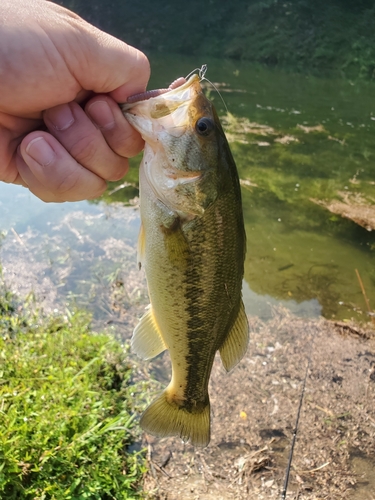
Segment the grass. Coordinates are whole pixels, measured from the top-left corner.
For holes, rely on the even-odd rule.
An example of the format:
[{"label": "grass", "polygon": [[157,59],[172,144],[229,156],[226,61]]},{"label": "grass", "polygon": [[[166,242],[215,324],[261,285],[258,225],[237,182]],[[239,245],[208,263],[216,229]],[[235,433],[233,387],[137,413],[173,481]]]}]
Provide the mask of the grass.
[{"label": "grass", "polygon": [[90,318],[86,313],[75,311],[62,316],[46,316],[24,304],[19,304],[11,294],[0,287],[0,498],[23,500],[81,500],[85,499],[118,500],[140,497],[140,483],[145,469],[144,452],[131,453],[126,450],[134,439],[133,430],[135,413],[131,403],[134,387],[130,385],[131,371],[126,361],[126,350],[110,336],[93,334],[90,330]]}]

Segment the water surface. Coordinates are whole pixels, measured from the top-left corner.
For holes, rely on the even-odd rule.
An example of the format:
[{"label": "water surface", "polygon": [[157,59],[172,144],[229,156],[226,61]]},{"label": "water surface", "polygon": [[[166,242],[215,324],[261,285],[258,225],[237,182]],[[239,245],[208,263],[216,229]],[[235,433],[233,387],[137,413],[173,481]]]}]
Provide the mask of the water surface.
[{"label": "water surface", "polygon": [[[272,314],[272,305],[282,303],[300,315],[311,317],[321,314],[328,318],[370,320],[356,272],[357,268],[371,307],[375,308],[375,233],[337,215],[318,205],[316,201],[338,199],[346,193],[368,203],[375,202],[375,87],[370,84],[303,76],[232,61],[206,60],[199,61],[179,56],[162,57],[150,54],[153,73],[150,87],[166,86],[174,79],[191,71],[196,66],[207,62],[209,69],[207,75],[221,92],[227,108],[212,88],[206,89],[221,114],[242,181],[243,203],[248,246],[245,270],[244,296],[248,312],[266,318]],[[139,219],[137,208],[127,206],[137,195],[137,166],[140,162],[138,157],[132,161],[132,173],[125,179],[131,186],[122,186],[123,181],[112,183],[102,199],[89,203],[44,204],[20,187],[0,184],[0,228],[4,235],[1,257],[4,267],[14,253],[14,245],[22,246],[15,236],[33,235],[33,242],[27,253],[29,259],[48,253],[55,255],[61,272],[50,281],[56,287],[56,296],[74,295],[89,307],[97,307],[95,300],[87,301],[87,290],[96,293],[89,283],[98,279],[92,269],[101,265],[100,276],[113,277],[119,271],[133,273],[131,251],[123,261],[121,251],[115,263],[96,242],[109,240],[126,243],[126,248],[135,250]],[[67,265],[64,274],[64,258]]]}]

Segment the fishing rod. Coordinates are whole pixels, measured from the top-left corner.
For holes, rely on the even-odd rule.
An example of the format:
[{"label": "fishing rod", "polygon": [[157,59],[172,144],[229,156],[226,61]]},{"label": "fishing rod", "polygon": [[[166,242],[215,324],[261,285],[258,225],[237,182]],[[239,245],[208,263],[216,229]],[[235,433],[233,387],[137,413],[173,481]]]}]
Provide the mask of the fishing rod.
[{"label": "fishing rod", "polygon": [[288,487],[289,479],[294,450],[298,429],[301,409],[302,407],[306,384],[309,369],[311,360],[311,353],[308,360],[304,379],[298,408],[292,440],[285,477],[283,489],[281,495],[281,500],[286,500],[287,491]]}]

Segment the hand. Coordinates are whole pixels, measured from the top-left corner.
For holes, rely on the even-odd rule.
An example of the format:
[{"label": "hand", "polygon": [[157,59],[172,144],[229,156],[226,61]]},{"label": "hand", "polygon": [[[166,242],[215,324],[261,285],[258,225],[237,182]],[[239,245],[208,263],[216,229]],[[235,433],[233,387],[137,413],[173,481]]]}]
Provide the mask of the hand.
[{"label": "hand", "polygon": [[66,9],[45,0],[1,0],[0,5],[0,180],[25,186],[43,201],[75,201],[99,196],[106,188],[106,180],[117,180],[123,177],[128,169],[128,158],[138,153],[144,146],[140,136],[127,122],[117,104],[126,101],[127,97],[145,90],[149,76],[149,65],[145,55],[115,38],[97,29]]}]

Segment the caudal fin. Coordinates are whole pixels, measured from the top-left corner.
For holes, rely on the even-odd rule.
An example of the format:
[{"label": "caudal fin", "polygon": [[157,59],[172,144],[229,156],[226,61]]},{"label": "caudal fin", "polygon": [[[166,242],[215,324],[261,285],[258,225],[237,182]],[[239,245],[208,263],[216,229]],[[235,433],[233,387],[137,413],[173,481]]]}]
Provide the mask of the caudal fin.
[{"label": "caudal fin", "polygon": [[192,413],[174,403],[168,402],[165,390],[156,400],[152,402],[142,415],[140,422],[141,427],[147,432],[158,437],[178,436],[185,442],[190,441],[193,446],[207,446],[210,440],[210,406],[209,401],[201,412]]}]

